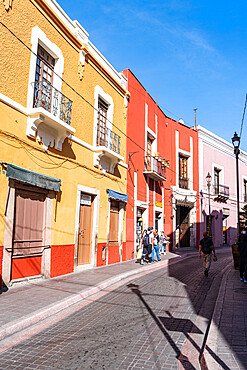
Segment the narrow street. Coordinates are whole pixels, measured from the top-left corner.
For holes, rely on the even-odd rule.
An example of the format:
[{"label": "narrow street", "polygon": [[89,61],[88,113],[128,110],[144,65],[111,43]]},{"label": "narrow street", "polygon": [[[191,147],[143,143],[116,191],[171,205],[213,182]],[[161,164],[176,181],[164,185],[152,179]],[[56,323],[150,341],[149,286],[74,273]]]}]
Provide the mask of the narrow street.
[{"label": "narrow street", "polygon": [[[7,350],[0,355],[0,369],[145,369],[191,369],[200,368],[199,359],[208,325],[212,315],[225,267],[233,261],[230,251],[218,253],[218,262],[212,262],[209,277],[205,278],[202,272],[202,262],[197,255],[178,262],[169,264],[168,266],[131,281],[112,291],[41,332]],[[219,359],[219,365],[225,364]]]}]

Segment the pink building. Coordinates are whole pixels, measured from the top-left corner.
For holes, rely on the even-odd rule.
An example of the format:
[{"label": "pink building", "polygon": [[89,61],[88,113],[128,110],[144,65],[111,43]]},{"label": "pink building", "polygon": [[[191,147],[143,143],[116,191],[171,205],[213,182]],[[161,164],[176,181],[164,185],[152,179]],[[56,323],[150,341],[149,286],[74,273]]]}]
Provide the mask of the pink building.
[{"label": "pink building", "polygon": [[[237,196],[236,173],[236,160],[232,143],[228,142],[204,128],[198,125],[199,143],[199,177],[200,199],[200,237],[202,237],[202,232],[209,230],[209,205],[211,216],[211,226],[213,242],[216,247],[226,244],[232,245],[236,242],[237,226]],[[240,211],[247,200],[247,153],[240,150],[239,161],[239,185]],[[208,172],[211,176],[211,181],[210,192],[206,179]]]}]

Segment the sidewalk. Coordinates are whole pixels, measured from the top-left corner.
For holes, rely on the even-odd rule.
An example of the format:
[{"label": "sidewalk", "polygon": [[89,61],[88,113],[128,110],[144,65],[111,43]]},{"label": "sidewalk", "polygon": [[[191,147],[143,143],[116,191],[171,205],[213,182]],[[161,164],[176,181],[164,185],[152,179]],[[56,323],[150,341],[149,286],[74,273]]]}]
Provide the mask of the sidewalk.
[{"label": "sidewalk", "polygon": [[45,319],[50,317],[84,300],[88,297],[94,296],[96,293],[103,292],[107,293],[110,287],[117,284],[121,285],[126,281],[143,275],[164,267],[168,264],[168,260],[173,259],[176,261],[195,253],[195,251],[189,251],[182,253],[167,252],[166,256],[162,255],[162,260],[149,265],[142,266],[134,260],[118,264],[97,268],[93,268],[51,279],[45,280],[32,280],[27,283],[22,283],[12,287],[8,291],[4,292],[0,295],[0,341],[10,336],[34,325]]},{"label": "sidewalk", "polygon": [[204,353],[204,358],[207,365],[202,368],[209,369],[247,369],[247,285],[240,281],[238,270],[234,270],[233,266],[231,266],[223,277],[209,332]]}]

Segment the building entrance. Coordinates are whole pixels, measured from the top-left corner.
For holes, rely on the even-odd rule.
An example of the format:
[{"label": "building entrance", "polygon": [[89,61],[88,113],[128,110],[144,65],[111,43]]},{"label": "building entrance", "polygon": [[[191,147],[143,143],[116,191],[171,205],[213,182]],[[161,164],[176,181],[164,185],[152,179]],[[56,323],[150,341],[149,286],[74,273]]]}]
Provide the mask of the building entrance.
[{"label": "building entrance", "polygon": [[143,229],[143,217],[142,219],[143,214],[143,210],[141,208],[137,207],[136,224],[136,250],[137,250],[140,243],[141,238]]},{"label": "building entrance", "polygon": [[191,208],[187,206],[179,205],[177,205],[177,218],[176,222],[179,234],[179,247],[189,247],[190,245],[190,212]]},{"label": "building entrance", "polygon": [[92,214],[93,216],[92,206],[93,200],[91,195],[87,194],[81,193],[80,206],[80,223],[78,237],[78,265],[83,265],[91,263],[91,259],[92,225]]}]

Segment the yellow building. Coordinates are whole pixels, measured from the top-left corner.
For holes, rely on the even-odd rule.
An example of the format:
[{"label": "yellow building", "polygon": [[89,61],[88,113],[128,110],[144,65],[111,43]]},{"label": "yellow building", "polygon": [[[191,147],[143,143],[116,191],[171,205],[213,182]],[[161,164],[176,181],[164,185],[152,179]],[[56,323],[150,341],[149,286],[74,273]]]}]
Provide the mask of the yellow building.
[{"label": "yellow building", "polygon": [[122,74],[117,72],[89,40],[88,34],[77,21],[72,21],[54,0],[4,0],[0,6],[0,159],[1,163],[0,186],[0,273],[5,284],[35,276],[52,277],[69,273],[86,266],[98,266],[122,261],[126,259],[125,219],[127,166],[125,149],[126,131],[127,80]]}]

